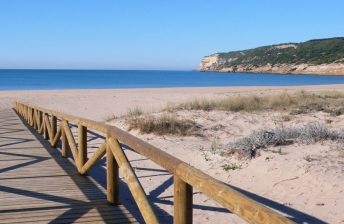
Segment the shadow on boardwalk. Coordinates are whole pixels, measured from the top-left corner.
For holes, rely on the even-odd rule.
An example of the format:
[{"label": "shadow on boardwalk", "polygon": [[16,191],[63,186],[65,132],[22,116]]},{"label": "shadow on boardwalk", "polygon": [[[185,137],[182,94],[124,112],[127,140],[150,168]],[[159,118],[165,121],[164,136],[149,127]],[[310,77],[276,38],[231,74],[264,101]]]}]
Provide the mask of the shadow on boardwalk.
[{"label": "shadow on boardwalk", "polygon": [[0,212],[0,217],[1,223],[34,222],[54,223],[91,222],[122,223],[135,222],[133,216],[127,211],[123,205],[117,206],[112,206],[107,204],[106,195],[104,188],[90,177],[79,175],[75,166],[71,160],[62,158],[60,151],[51,147],[49,142],[45,140],[31,127],[18,115],[11,110],[0,110]]}]

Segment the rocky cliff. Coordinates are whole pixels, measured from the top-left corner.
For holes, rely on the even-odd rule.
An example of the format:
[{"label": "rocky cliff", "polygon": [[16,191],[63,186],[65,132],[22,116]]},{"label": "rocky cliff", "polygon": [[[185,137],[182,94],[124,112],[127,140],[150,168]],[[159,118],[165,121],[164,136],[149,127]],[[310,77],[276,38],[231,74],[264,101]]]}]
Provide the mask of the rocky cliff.
[{"label": "rocky cliff", "polygon": [[200,71],[233,72],[256,73],[296,74],[313,74],[336,75],[344,75],[344,38],[333,38],[329,39],[313,40],[302,43],[292,43],[267,46],[257,48],[248,50],[214,54],[204,57],[199,66]]}]

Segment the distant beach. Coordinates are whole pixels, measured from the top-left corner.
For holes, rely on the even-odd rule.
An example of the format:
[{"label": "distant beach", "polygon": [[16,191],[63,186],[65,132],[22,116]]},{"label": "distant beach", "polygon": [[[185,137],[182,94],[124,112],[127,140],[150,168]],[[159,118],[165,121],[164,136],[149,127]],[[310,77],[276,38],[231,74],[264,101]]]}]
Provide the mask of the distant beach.
[{"label": "distant beach", "polygon": [[200,99],[204,98],[209,99],[237,95],[258,94],[256,95],[267,94],[273,94],[285,92],[293,92],[299,90],[318,91],[333,90],[344,91],[344,84],[338,85],[323,85],[301,86],[286,86],[282,87],[276,86],[257,86],[247,87],[243,86],[229,87],[200,87],[178,88],[144,88],[122,89],[85,89],[63,90],[13,90],[0,92],[0,108],[12,108],[12,104],[13,100],[17,100],[36,105],[46,108],[59,111],[86,118],[101,121],[103,117],[112,114],[119,116],[125,114],[128,110],[137,106],[149,111],[165,108],[170,103],[179,103],[197,98]]}]

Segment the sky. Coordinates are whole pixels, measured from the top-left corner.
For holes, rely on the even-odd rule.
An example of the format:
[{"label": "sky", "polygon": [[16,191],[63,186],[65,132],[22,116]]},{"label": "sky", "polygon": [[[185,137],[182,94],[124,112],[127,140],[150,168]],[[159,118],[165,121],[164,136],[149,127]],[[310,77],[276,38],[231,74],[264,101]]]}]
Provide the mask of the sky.
[{"label": "sky", "polygon": [[188,70],[197,69],[200,62],[204,56],[219,52],[224,52],[242,50],[268,45],[292,42],[302,42],[312,39],[339,37],[344,37],[344,1],[340,0],[323,1],[315,0],[259,0],[216,0],[212,1],[198,0],[171,0],[167,1],[151,0],[104,0],[100,1],[80,0],[12,0],[8,1],[0,0],[0,69],[101,69],[136,70]]}]

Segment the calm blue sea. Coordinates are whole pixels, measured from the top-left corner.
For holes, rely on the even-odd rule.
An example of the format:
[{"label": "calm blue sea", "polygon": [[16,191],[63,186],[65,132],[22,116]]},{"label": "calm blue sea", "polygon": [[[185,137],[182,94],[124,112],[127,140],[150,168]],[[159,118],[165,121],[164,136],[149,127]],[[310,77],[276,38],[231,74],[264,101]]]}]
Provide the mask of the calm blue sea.
[{"label": "calm blue sea", "polygon": [[149,88],[172,87],[198,87],[221,86],[294,86],[311,85],[334,84],[344,84],[344,76],[301,75],[259,74],[233,73],[197,72],[187,71],[159,71],[137,70],[0,70],[0,90],[36,90],[71,89],[98,89],[121,88]]}]

